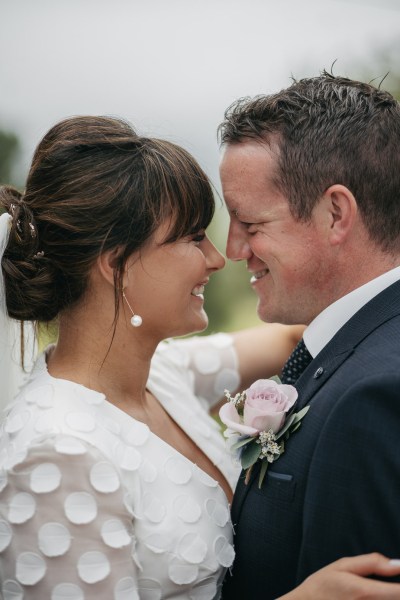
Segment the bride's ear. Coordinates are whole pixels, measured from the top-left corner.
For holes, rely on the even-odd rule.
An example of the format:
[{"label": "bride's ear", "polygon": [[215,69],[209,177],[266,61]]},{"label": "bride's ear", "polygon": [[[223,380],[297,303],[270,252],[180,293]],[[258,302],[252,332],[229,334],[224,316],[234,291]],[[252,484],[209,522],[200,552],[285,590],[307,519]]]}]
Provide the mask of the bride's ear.
[{"label": "bride's ear", "polygon": [[121,250],[120,246],[115,248],[104,252],[98,257],[97,261],[97,265],[99,273],[104,280],[114,287],[114,277],[115,271],[118,265],[118,261],[121,254]]}]

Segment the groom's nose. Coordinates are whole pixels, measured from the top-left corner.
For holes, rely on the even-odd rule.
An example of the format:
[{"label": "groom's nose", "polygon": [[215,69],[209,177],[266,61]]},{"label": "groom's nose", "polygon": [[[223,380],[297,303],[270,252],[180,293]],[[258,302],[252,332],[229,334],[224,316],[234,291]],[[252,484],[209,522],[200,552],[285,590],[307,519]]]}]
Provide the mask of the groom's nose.
[{"label": "groom's nose", "polygon": [[248,241],[248,236],[246,226],[236,221],[231,220],[229,227],[226,250],[226,256],[231,260],[237,261],[242,260],[248,260],[253,255]]}]

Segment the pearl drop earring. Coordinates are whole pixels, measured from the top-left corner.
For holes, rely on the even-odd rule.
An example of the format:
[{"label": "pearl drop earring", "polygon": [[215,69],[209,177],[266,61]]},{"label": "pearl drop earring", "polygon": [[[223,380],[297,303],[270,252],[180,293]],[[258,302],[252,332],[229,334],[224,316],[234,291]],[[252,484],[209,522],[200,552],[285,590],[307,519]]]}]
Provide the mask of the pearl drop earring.
[{"label": "pearl drop earring", "polygon": [[124,291],[123,293],[123,297],[127,304],[132,314],[132,316],[130,320],[131,325],[134,327],[140,327],[142,324],[142,317],[139,315],[134,313],[126,297]]}]

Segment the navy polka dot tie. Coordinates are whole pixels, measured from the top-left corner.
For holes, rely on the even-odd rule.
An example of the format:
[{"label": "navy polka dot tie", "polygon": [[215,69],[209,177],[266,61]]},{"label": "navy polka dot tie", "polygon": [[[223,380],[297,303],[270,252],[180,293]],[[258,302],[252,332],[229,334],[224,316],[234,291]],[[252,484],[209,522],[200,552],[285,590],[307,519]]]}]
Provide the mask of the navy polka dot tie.
[{"label": "navy polka dot tie", "polygon": [[312,357],[307,348],[302,338],[293,351],[282,370],[281,379],[282,383],[293,385],[297,380],[308,365],[312,361]]}]

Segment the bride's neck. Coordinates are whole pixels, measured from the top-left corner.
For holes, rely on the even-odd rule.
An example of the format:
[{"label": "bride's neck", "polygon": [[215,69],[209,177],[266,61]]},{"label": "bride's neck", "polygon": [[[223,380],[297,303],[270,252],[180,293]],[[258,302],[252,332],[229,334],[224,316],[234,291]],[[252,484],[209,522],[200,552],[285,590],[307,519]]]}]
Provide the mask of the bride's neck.
[{"label": "bride's neck", "polygon": [[106,327],[99,321],[91,322],[90,318],[81,319],[78,315],[65,315],[60,319],[58,340],[56,346],[48,355],[48,371],[54,377],[70,380],[102,393],[111,401],[116,404],[130,402],[136,404],[145,401],[145,391],[148,378],[151,359],[159,340],[149,340],[140,329],[131,330],[126,327],[113,327],[112,323]]}]

